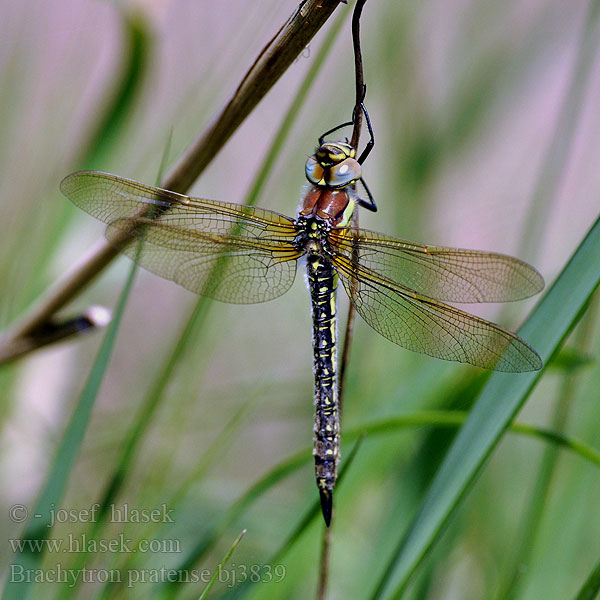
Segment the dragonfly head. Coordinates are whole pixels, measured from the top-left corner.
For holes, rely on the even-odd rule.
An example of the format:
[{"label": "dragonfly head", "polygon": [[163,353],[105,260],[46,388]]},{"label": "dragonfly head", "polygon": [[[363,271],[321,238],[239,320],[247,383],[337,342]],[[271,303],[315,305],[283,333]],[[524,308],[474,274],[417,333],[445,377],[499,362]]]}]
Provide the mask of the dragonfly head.
[{"label": "dragonfly head", "polygon": [[328,187],[334,189],[340,189],[355,183],[361,176],[361,168],[356,158],[356,149],[346,142],[327,142],[319,147],[315,153],[307,160],[305,171],[307,179],[315,185]]}]

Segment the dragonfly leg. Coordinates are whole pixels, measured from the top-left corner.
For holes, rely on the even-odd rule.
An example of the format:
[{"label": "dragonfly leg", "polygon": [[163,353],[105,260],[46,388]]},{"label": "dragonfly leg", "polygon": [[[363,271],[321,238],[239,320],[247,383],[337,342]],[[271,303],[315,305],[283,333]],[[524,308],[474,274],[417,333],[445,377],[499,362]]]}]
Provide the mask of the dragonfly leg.
[{"label": "dragonfly leg", "polygon": [[[360,108],[365,117],[370,138],[366,146],[357,161],[360,165],[364,162],[372,150],[375,143],[373,130],[369,115],[363,102],[360,103]],[[325,138],[332,133],[342,128],[354,125],[356,118],[356,107],[355,107],[352,120],[341,124],[325,132],[319,137],[318,142],[319,146],[323,145]]]},{"label": "dragonfly leg", "polygon": [[354,121],[350,121],[345,123],[344,123],[337,126],[327,131],[320,136],[318,142],[319,146],[323,146],[325,138],[332,133],[342,128],[350,126],[354,124]]},{"label": "dragonfly leg", "polygon": [[[362,164],[366,159],[372,150],[375,143],[374,138],[374,134],[372,126],[369,115],[364,104],[365,103],[360,102],[360,107],[365,117],[370,138],[365,148],[357,160],[359,164],[363,165]],[[369,194],[371,200],[373,199]]]},{"label": "dragonfly leg", "polygon": [[362,207],[373,212],[377,212],[378,208],[376,204],[373,196],[371,192],[363,178],[360,179],[360,180],[368,196],[369,200],[368,202],[360,197],[357,197],[356,202]]}]

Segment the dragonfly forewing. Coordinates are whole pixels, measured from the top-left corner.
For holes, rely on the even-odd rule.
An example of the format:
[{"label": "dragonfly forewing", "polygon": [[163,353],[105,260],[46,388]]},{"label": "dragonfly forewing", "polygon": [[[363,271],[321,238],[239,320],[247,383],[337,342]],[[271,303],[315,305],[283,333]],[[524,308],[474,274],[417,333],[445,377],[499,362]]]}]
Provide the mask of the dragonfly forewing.
[{"label": "dragonfly forewing", "polygon": [[[78,206],[108,224],[105,236],[124,253],[147,269],[196,293],[230,303],[254,303],[270,300],[284,294],[293,284],[296,271],[296,260],[301,254],[294,245],[297,229],[292,220],[276,212],[228,203],[189,197],[109,174],[94,172],[80,172],[66,177],[60,189]],[[145,242],[140,248],[138,240]]]}]

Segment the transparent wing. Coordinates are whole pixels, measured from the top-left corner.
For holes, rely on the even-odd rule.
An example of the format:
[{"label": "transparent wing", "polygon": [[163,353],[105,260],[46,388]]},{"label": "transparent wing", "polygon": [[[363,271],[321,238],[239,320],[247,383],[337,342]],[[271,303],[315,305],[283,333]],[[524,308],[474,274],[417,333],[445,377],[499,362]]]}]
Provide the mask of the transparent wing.
[{"label": "transparent wing", "polygon": [[[145,268],[194,292],[230,303],[252,303],[266,301],[279,296],[291,287],[296,274],[296,260],[300,254],[293,243],[298,230],[292,220],[275,212],[223,202],[193,198],[106,173],[82,171],[67,176],[61,184],[61,191],[76,205],[109,225],[105,234],[109,240]],[[144,245],[137,244],[135,240],[144,240]]]},{"label": "transparent wing", "polygon": [[334,256],[333,262],[356,309],[363,319],[381,335],[407,349],[443,359],[467,363],[487,369],[510,372],[521,372],[537,370],[543,365],[536,352],[518,336],[494,324],[455,308],[406,289],[390,279],[383,278],[369,268],[352,263],[343,256]]},{"label": "transparent wing", "polygon": [[334,251],[350,261],[355,251],[358,263],[385,278],[396,282],[407,291],[414,291],[425,296],[448,302],[503,302],[525,298],[540,292],[544,286],[544,279],[533,267],[518,259],[497,253],[429,246],[395,238],[367,230],[343,228],[331,231],[329,238]]}]

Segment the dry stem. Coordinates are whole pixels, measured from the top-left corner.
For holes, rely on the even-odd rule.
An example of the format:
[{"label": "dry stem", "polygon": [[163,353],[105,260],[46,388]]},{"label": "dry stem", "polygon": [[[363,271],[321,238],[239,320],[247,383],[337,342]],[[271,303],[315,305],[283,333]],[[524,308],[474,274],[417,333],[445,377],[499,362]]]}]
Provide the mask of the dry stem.
[{"label": "dry stem", "polygon": [[[302,51],[335,10],[341,0],[305,0],[260,53],[229,100],[209,124],[205,130],[192,144],[164,179],[163,187],[181,193],[185,193],[239,126]],[[119,254],[116,247],[101,238],[80,261],[41,298],[31,311],[14,329],[4,336],[0,346],[0,355],[10,354],[8,346],[21,343],[20,338],[29,337],[50,320],[55,313],[71,300],[101,272]]]}]

